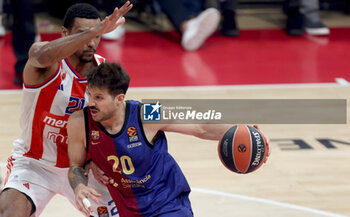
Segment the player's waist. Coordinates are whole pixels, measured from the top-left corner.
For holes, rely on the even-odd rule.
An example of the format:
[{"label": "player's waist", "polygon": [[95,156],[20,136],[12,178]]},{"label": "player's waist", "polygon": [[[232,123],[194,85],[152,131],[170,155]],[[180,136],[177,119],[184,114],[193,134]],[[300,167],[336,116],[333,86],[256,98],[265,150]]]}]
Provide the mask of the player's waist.
[{"label": "player's waist", "polygon": [[13,158],[23,157],[27,158],[39,163],[40,164],[47,165],[52,167],[65,168],[69,167],[68,153],[66,151],[62,153],[58,153],[57,151],[53,153],[47,154],[30,149],[29,150],[29,151],[23,153],[22,151],[16,152],[15,149],[11,155],[15,157]]}]

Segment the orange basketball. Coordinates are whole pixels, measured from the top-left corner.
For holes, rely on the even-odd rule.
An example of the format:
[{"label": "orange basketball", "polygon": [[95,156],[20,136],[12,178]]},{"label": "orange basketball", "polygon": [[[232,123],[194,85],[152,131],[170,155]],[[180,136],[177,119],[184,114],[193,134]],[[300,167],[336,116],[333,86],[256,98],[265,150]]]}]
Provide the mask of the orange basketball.
[{"label": "orange basketball", "polygon": [[266,137],[257,129],[253,127],[246,125],[240,124],[234,126],[227,131],[219,143],[218,147],[218,151],[220,159],[225,166],[230,170],[234,172],[244,174],[252,172],[259,168],[265,161],[268,153],[268,147]]}]

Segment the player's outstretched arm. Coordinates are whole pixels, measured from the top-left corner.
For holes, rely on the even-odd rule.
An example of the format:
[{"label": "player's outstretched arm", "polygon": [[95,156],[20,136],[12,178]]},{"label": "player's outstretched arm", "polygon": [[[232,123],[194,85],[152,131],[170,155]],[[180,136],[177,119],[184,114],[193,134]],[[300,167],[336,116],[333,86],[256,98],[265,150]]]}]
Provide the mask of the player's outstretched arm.
[{"label": "player's outstretched arm", "polygon": [[98,203],[98,199],[101,195],[97,193],[94,189],[87,187],[87,178],[84,173],[85,173],[84,166],[86,160],[85,137],[85,132],[83,110],[74,113],[70,116],[67,127],[69,144],[68,145],[68,151],[70,166],[68,174],[68,178],[75,195],[76,202],[77,208],[89,217],[92,211],[91,208],[86,205],[86,201],[84,205],[84,200],[91,199],[97,203]]},{"label": "player's outstretched arm", "polygon": [[[233,125],[225,124],[164,124],[162,125],[158,125],[159,130],[171,132],[174,132],[188,135],[192,135],[202,139],[211,140],[220,140],[225,132]],[[157,125],[153,125],[153,128],[154,126],[156,131],[157,129]]]},{"label": "player's outstretched arm", "polygon": [[108,16],[101,22],[95,26],[86,30],[82,32],[64,37],[48,42],[40,42],[34,43],[29,52],[29,60],[31,64],[35,67],[40,68],[46,68],[51,65],[71,55],[85,44],[86,44],[94,38],[101,35],[112,31],[119,26],[125,22],[125,20],[122,16],[126,14],[131,9],[133,5],[128,1],[119,9],[115,8],[114,13]]},{"label": "player's outstretched arm", "polygon": [[32,45],[29,51],[29,57],[28,61],[24,70],[24,77],[25,83],[33,85],[40,83],[40,81],[50,77],[57,69],[59,61],[72,55],[73,53],[96,37],[98,37],[103,34],[110,32],[125,22],[125,18],[122,17],[131,9],[133,5],[128,1],[120,9],[116,8],[112,14],[108,16],[101,22],[95,26],[79,33],[70,35],[48,42],[37,42]]}]

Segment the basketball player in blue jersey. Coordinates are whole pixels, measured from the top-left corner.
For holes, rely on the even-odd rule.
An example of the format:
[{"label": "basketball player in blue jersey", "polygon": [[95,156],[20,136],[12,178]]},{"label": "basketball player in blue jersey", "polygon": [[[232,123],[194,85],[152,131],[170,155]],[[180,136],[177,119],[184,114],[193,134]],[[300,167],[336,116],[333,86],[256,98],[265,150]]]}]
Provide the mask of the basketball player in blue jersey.
[{"label": "basketball player in blue jersey", "polygon": [[96,68],[90,71],[87,77],[88,83],[89,107],[71,114],[68,124],[68,134],[69,144],[68,149],[70,164],[69,177],[70,183],[75,193],[77,206],[88,215],[91,210],[84,208],[83,198],[88,198],[96,202],[100,196],[95,190],[87,186],[87,179],[84,175],[84,166],[87,153],[91,156],[92,160],[102,169],[109,178],[107,185],[110,194],[117,206],[120,217],[150,216],[169,217],[189,217],[193,215],[189,198],[190,188],[179,166],[168,152],[167,147],[167,142],[164,132],[166,131],[192,135],[203,139],[214,140],[219,140],[222,136],[232,125],[222,124],[218,125],[208,124],[187,124],[183,125],[177,124],[143,124],[141,117],[142,107],[139,101],[124,101],[130,80],[128,74],[118,65],[114,63],[103,63]]}]

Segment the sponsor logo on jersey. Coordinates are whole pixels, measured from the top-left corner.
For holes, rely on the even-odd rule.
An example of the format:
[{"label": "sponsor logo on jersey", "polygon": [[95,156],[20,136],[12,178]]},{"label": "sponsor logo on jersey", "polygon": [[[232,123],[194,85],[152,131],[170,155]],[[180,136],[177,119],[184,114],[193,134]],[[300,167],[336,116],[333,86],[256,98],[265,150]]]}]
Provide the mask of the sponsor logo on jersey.
[{"label": "sponsor logo on jersey", "polygon": [[123,188],[146,188],[145,184],[151,179],[151,175],[150,174],[146,175],[143,179],[138,180],[134,180],[125,178],[121,178],[121,181]]},{"label": "sponsor logo on jersey", "polygon": [[137,143],[132,143],[128,145],[127,144],[127,148],[130,148],[128,149],[132,148],[137,147],[142,145],[142,143],[140,142],[135,142]]},{"label": "sponsor logo on jersey", "polygon": [[54,115],[50,113],[46,112],[44,115],[43,122],[47,125],[57,128],[64,129],[67,127],[67,117]]},{"label": "sponsor logo on jersey", "polygon": [[147,103],[143,104],[143,117],[144,121],[160,121],[161,119],[161,103],[160,105],[158,101],[157,103]]},{"label": "sponsor logo on jersey", "polygon": [[48,132],[47,135],[47,139],[54,143],[63,143],[68,144],[68,137],[67,135],[63,135],[59,133],[53,132]]},{"label": "sponsor logo on jersey", "polygon": [[68,140],[67,134],[65,128],[66,130],[67,124],[67,117],[63,116],[59,116],[52,114],[48,112],[45,112],[43,116],[43,118],[42,122],[48,126],[55,128],[61,129],[65,129],[64,130],[60,130],[60,132],[54,132],[57,130],[53,130],[53,131],[49,129],[46,135],[47,140],[53,143],[58,143],[67,144]]},{"label": "sponsor logo on jersey", "polygon": [[139,140],[138,135],[138,133],[136,127],[132,126],[130,126],[127,130],[128,139],[130,143],[134,142]]}]

